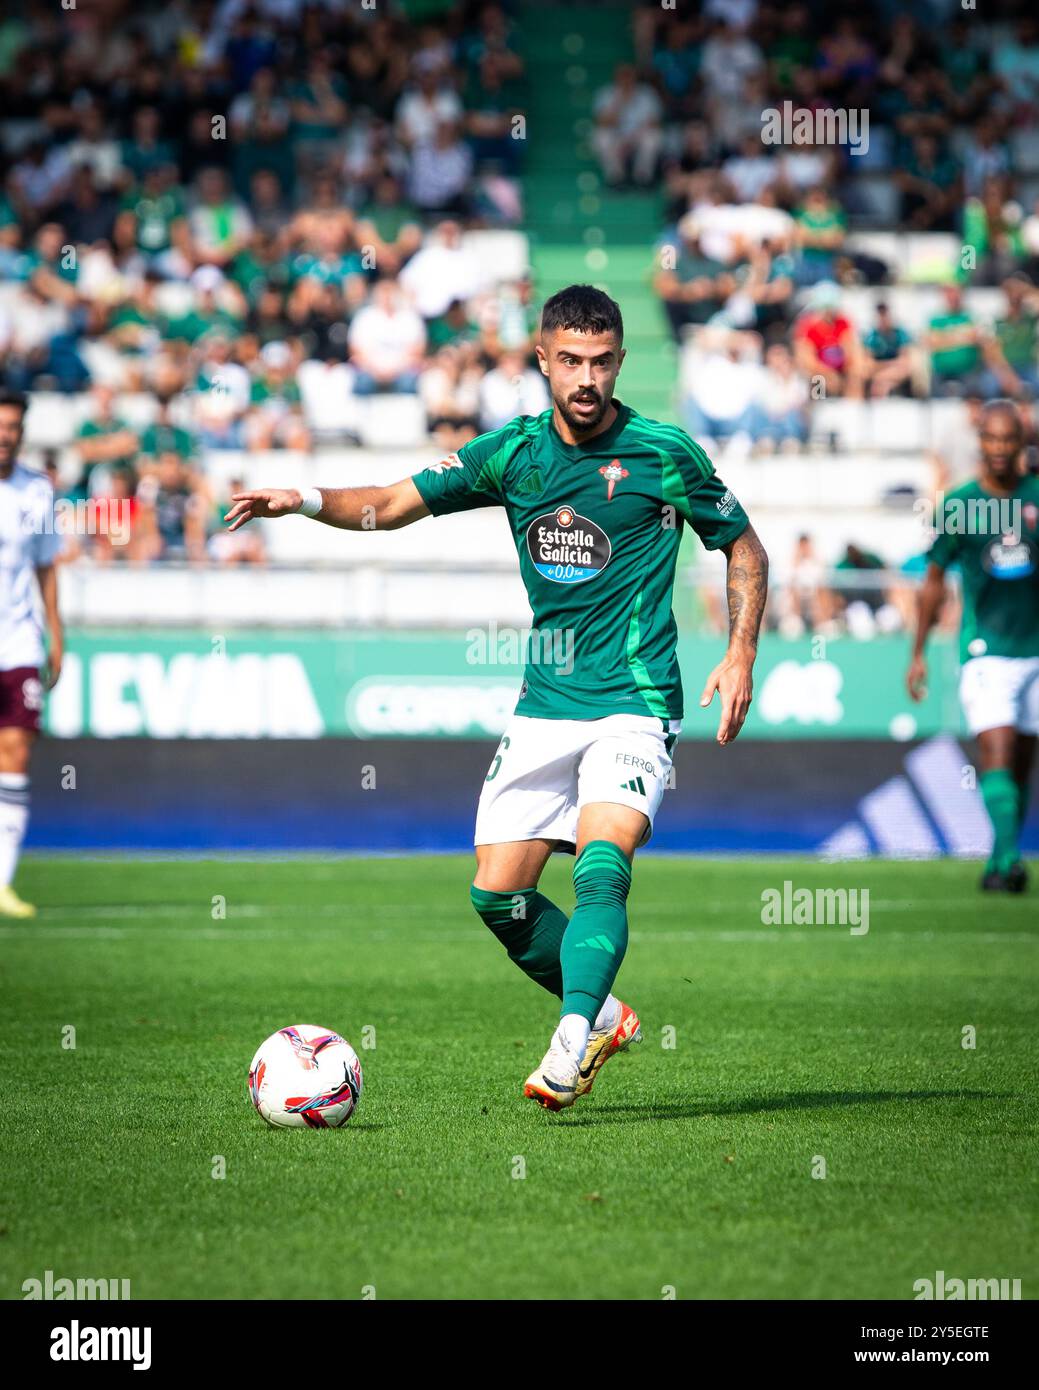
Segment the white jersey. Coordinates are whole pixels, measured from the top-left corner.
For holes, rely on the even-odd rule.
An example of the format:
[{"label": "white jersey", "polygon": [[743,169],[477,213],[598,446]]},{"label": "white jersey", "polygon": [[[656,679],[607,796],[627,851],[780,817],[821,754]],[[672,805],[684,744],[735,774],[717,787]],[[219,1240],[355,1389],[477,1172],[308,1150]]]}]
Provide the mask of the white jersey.
[{"label": "white jersey", "polygon": [[53,489],[45,476],[16,463],[10,475],[0,479],[0,670],[43,666],[45,655],[42,628],[37,612],[36,568],[53,564],[63,545],[55,524]]}]

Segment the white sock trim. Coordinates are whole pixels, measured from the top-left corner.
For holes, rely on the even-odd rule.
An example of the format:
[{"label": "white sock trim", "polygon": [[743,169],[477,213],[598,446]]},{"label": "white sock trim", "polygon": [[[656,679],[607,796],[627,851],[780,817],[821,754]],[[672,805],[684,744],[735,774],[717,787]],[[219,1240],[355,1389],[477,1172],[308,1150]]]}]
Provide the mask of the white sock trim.
[{"label": "white sock trim", "polygon": [[612,993],[607,995],[606,999],[601,1007],[593,1025],[594,1030],[603,1031],[614,1028],[620,1020],[621,1008],[620,1001]]},{"label": "white sock trim", "polygon": [[555,1035],[555,1040],[574,1058],[579,1062],[583,1056],[587,1046],[591,1025],[582,1015],[570,1014],[562,1016]]}]

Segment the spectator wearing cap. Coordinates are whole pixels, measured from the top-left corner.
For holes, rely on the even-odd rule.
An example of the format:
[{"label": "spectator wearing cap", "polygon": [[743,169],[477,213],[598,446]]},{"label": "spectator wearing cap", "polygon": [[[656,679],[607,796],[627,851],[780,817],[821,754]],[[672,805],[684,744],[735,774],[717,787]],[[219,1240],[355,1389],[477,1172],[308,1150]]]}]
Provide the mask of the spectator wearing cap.
[{"label": "spectator wearing cap", "polygon": [[911,379],[917,367],[911,337],[907,331],[894,321],[889,304],[879,300],[875,307],[875,322],[863,338],[864,366],[870,398],[881,399],[892,394],[911,395]]},{"label": "spectator wearing cap", "polygon": [[193,303],[184,312],[165,321],[162,330],[163,339],[167,341],[182,341],[192,346],[206,335],[217,330],[230,338],[237,332],[246,316],[247,308],[241,291],[215,266],[205,265],[192,272],[189,283],[194,293]]},{"label": "spectator wearing cap", "polygon": [[426,329],[418,313],[402,303],[400,289],[394,281],[380,280],[373,288],[371,303],[360,310],[352,322],[349,333],[350,358],[355,371],[354,390],[357,395],[369,395],[381,391],[414,393],[417,389],[420,370],[426,343]]},{"label": "spectator wearing cap", "polygon": [[246,445],[251,449],[262,450],[282,447],[303,452],[310,448],[310,436],[303,418],[300,390],[296,380],[294,354],[287,343],[275,341],[265,345],[260,352],[260,366],[252,381],[250,396],[250,407],[245,424]]},{"label": "spectator wearing cap", "polygon": [[814,288],[805,309],[794,324],[793,333],[795,361],[799,370],[811,382],[820,382],[827,397],[841,396],[860,400],[863,395],[864,363],[861,344],[851,321],[840,309],[841,296],[839,287],[831,281],[823,281]]},{"label": "spectator wearing cap", "polygon": [[592,136],[592,145],[602,167],[608,184],[619,187],[629,176],[638,186],[649,187],[656,175],[663,138],[661,123],[663,109],[658,95],[650,84],[639,81],[634,65],[624,63],[617,66],[612,84],[600,90],[592,101],[595,124]]},{"label": "spectator wearing cap", "polygon": [[703,325],[721,309],[726,300],[736,288],[736,280],[725,265],[704,253],[701,244],[701,227],[695,213],[687,213],[678,224],[678,246],[664,245],[658,253],[659,268],[654,277],[653,286],[662,302],[676,341],[681,341],[684,329],[691,325]]},{"label": "spectator wearing cap", "polygon": [[200,447],[216,449],[238,449],[244,446],[243,421],[250,404],[251,383],[248,372],[233,359],[230,336],[222,329],[212,329],[199,343],[202,355],[195,378],[192,396],[195,428]]}]

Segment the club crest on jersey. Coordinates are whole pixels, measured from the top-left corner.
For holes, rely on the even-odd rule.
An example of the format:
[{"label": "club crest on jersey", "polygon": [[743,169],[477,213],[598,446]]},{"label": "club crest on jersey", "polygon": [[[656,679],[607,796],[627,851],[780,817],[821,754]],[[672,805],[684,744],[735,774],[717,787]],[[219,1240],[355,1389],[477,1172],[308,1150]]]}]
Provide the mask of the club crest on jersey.
[{"label": "club crest on jersey", "polygon": [[607,482],[607,501],[612,500],[614,489],[617,482],[629,476],[629,471],[620,465],[620,460],[616,458],[598,470]]},{"label": "club crest on jersey", "polygon": [[993,540],[981,556],[982,567],[990,576],[998,580],[1015,580],[1028,577],[1035,573],[1038,560],[1035,543],[1025,536],[1008,533],[998,539]]},{"label": "club crest on jersey", "polygon": [[581,583],[593,578],[607,566],[612,552],[612,546],[608,536],[597,524],[578,514],[570,506],[564,505],[534,519],[527,528],[527,549],[536,569],[543,577],[557,583]]}]

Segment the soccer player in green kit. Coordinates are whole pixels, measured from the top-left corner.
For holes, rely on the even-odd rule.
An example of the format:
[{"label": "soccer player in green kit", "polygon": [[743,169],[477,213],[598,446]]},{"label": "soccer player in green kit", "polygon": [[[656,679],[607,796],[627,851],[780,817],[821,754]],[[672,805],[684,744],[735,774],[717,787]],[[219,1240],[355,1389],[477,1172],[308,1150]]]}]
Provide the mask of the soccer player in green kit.
[{"label": "soccer player in green kit", "polygon": [[[649,839],[684,710],[671,599],[682,525],[691,524],[705,546],[726,553],[730,634],[727,654],[707,679],[701,706],[721,695],[718,743],[727,744],[739,734],[752,697],[752,670],[767,587],[767,557],[744,512],[698,445],[682,429],[643,418],[612,394],[624,357],[621,312],[613,300],[592,286],[570,286],[545,302],[537,356],[554,404],[539,416],[523,416],[462,446],[457,455],[389,487],[237,493],[227,517],[234,529],[253,517],[277,517],[299,512],[347,529],[396,528],[433,515],[497,505],[506,509],[534,619],[518,706],[487,772],[477,814],[473,906],[519,968],[561,1001],[560,1019],[545,1057],[525,1083],[524,1094],[555,1111],[589,1091],[604,1061],[641,1037],[638,1016],[611,993],[628,939],[626,904],[635,850]],[[536,888],[543,868],[557,848],[574,853],[575,909],[570,919]]]},{"label": "soccer player in green kit", "polygon": [[980,788],[994,834],[992,851],[980,883],[986,891],[1023,892],[1028,875],[1020,856],[1020,832],[1025,819],[1039,720],[1039,479],[1021,471],[1023,430],[1016,406],[1009,400],[993,400],[983,408],[980,426],[980,476],[947,494],[936,518],[938,528],[920,594],[916,638],[906,681],[911,697],[923,699],[927,676],[923,649],[945,597],[945,570],[957,562],[962,573],[963,611],[960,641],[960,695],[969,731],[977,740],[981,770]]}]

